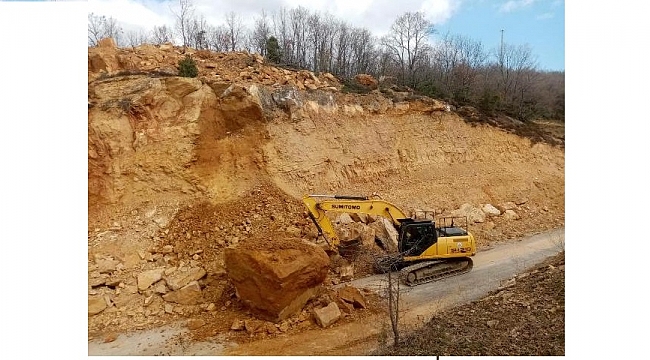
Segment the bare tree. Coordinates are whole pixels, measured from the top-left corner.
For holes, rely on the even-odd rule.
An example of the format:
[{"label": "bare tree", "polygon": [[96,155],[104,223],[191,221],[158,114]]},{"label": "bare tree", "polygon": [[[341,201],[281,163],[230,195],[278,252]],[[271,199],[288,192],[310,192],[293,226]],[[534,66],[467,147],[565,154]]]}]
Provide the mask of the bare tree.
[{"label": "bare tree", "polygon": [[293,47],[294,50],[292,58],[292,63],[300,67],[305,68],[307,67],[307,39],[308,21],[309,13],[307,9],[301,6],[290,11],[289,16]]},{"label": "bare tree", "polygon": [[266,50],[266,43],[268,39],[271,35],[271,29],[268,17],[265,11],[262,10],[261,16],[255,20],[254,28],[251,34],[251,38],[250,40],[253,50],[258,53],[265,57],[267,55]]},{"label": "bare tree", "polygon": [[518,46],[507,44],[503,47],[501,55],[502,60],[500,86],[504,100],[509,101],[513,96],[517,96],[519,91],[521,91],[520,87],[524,86],[525,78],[524,74],[528,71],[536,69],[536,62],[532,54],[531,48],[527,45],[520,45]]},{"label": "bare tree", "polygon": [[[322,45],[321,41],[324,34],[324,27],[321,21],[319,13],[314,13],[309,16],[307,20],[308,28],[308,35],[310,46],[312,50],[312,58],[310,62],[312,65],[312,71],[317,73],[319,70],[319,51]],[[304,45],[307,47],[307,44]]]},{"label": "bare tree", "polygon": [[149,36],[142,30],[131,30],[126,33],[126,40],[128,44],[128,46],[135,47],[149,42]]},{"label": "bare tree", "polygon": [[351,74],[347,71],[349,62],[348,57],[348,51],[350,40],[350,27],[346,23],[342,22],[338,24],[338,29],[336,41],[336,60],[335,73],[340,76],[345,77],[349,77]]},{"label": "bare tree", "polygon": [[333,57],[334,51],[335,40],[338,30],[338,23],[334,17],[328,13],[322,14],[315,12],[307,17],[307,36],[302,47],[312,54],[304,59],[307,64],[311,64],[312,70],[317,73],[324,71],[331,72],[334,61]]},{"label": "bare tree", "polygon": [[117,45],[119,44],[121,39],[122,29],[117,25],[117,20],[111,17],[101,16],[96,15],[93,13],[88,14],[88,44],[91,46],[97,46],[97,45],[101,39],[110,37],[114,39]]},{"label": "bare tree", "polygon": [[173,38],[172,30],[165,25],[160,26],[154,26],[150,39],[151,38],[152,43],[157,45],[165,43],[172,42]]},{"label": "bare tree", "polygon": [[541,116],[553,119],[564,120],[565,100],[565,76],[564,72],[553,71],[549,72],[536,72],[538,76],[534,79],[533,88],[530,92],[536,99],[538,110]]},{"label": "bare tree", "polygon": [[228,30],[229,35],[230,47],[230,51],[234,51],[238,49],[242,46],[244,41],[245,29],[243,25],[241,17],[234,12],[230,11],[226,16],[226,26]]},{"label": "bare tree", "polygon": [[189,45],[197,49],[204,49],[208,47],[207,41],[208,29],[208,24],[206,20],[202,14],[199,18],[193,17],[188,23],[188,41]]},{"label": "bare tree", "polygon": [[281,8],[278,12],[274,13],[273,17],[274,35],[275,33],[281,49],[280,51],[281,57],[280,62],[285,63],[290,62],[292,51],[293,53],[293,44],[290,38],[289,19],[289,11],[285,8]]},{"label": "bare tree", "polygon": [[449,97],[453,91],[452,75],[456,67],[460,62],[460,50],[454,43],[454,37],[448,34],[447,33],[434,48],[432,59],[434,62],[434,70],[437,80],[441,83],[443,92]]},{"label": "bare tree", "polygon": [[190,36],[189,31],[194,14],[194,6],[191,0],[179,0],[179,9],[175,10],[170,7],[171,12],[175,16],[176,20],[175,27],[177,33],[181,38],[184,46],[189,46]]},{"label": "bare tree", "polygon": [[453,71],[453,94],[456,99],[464,103],[470,102],[472,98],[477,98],[480,93],[477,89],[476,83],[482,69],[486,64],[488,56],[481,42],[462,36],[457,36],[457,43],[460,53],[460,62]]},{"label": "bare tree", "polygon": [[102,22],[102,17],[97,16],[92,13],[88,14],[88,44],[91,46],[96,46],[103,37],[104,33],[103,35],[104,30]]},{"label": "bare tree", "polygon": [[375,259],[375,270],[386,273],[386,286],[385,291],[388,304],[388,313],[394,340],[393,345],[398,348],[400,342],[400,328],[399,324],[400,318],[400,307],[401,303],[400,298],[400,284],[402,280],[400,269],[400,265],[404,253],[393,252]]},{"label": "bare tree", "polygon": [[369,30],[362,28],[355,28],[351,33],[351,60],[354,65],[352,73],[373,73],[372,67],[373,61],[374,63],[372,56],[374,52],[373,38]]},{"label": "bare tree", "polygon": [[415,73],[421,63],[423,53],[428,49],[427,38],[434,31],[431,23],[424,16],[424,12],[406,12],[395,20],[390,29],[390,33],[382,39],[382,44],[387,47],[388,51],[392,56],[394,61],[400,66],[402,81],[413,83]]},{"label": "bare tree", "polygon": [[400,310],[400,275],[399,271],[395,271],[392,263],[390,269],[388,272],[388,309],[394,341],[394,346],[398,348],[400,341],[400,330],[399,326]]},{"label": "bare tree", "polygon": [[322,70],[329,72],[333,72],[334,52],[334,47],[335,41],[338,31],[338,23],[332,14],[326,13],[322,22],[323,30],[320,47],[320,57],[319,62]]},{"label": "bare tree", "polygon": [[220,52],[225,52],[229,50],[230,46],[230,37],[229,32],[227,26],[222,25],[215,27],[209,26],[207,32],[207,41],[208,47],[212,50]]},{"label": "bare tree", "polygon": [[432,79],[439,82],[441,86],[439,88],[440,92],[446,96],[462,102],[468,102],[473,95],[476,80],[487,60],[487,54],[484,49],[482,43],[463,36],[453,36],[447,33],[433,49],[430,61],[432,63],[429,71]]}]

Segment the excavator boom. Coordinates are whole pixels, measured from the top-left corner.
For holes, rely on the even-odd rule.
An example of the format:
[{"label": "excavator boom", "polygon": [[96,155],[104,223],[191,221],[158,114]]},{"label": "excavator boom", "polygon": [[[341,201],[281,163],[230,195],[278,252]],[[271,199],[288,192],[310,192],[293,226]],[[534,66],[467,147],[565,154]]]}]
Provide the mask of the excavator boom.
[{"label": "excavator boom", "polygon": [[351,213],[358,213],[381,216],[392,221],[395,226],[399,226],[400,221],[408,218],[400,208],[389,202],[379,199],[371,199],[367,197],[344,196],[338,195],[307,195],[303,197],[303,201],[308,209],[311,218],[315,224],[320,234],[325,234],[326,239],[333,250],[340,245],[340,240],[330,220],[326,215],[326,211],[333,211]]}]

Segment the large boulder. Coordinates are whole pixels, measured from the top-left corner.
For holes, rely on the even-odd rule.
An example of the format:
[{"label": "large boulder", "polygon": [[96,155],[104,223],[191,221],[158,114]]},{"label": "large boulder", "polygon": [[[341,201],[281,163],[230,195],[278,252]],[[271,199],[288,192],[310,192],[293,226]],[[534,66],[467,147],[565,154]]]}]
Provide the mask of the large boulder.
[{"label": "large boulder", "polygon": [[164,85],[166,90],[172,98],[180,99],[184,99],[186,96],[199,90],[203,85],[200,80],[192,78],[180,77],[170,77],[164,79]]},{"label": "large boulder", "polygon": [[375,230],[372,228],[361,223],[353,222],[346,225],[340,225],[337,229],[337,233],[339,236],[342,248],[353,246],[363,245],[371,248],[375,246]]},{"label": "large boulder", "polygon": [[100,40],[97,47],[89,48],[88,51],[88,70],[92,73],[96,73],[102,71],[111,72],[116,71],[121,69],[120,63],[117,54],[118,49],[115,44],[115,41],[111,38],[105,38]]},{"label": "large boulder", "polygon": [[490,204],[485,204],[482,208],[483,212],[491,216],[496,216],[501,215],[501,211],[492,205]]},{"label": "large boulder", "polygon": [[481,209],[470,204],[463,204],[459,209],[452,211],[451,215],[457,217],[455,216],[462,217],[467,217],[468,222],[473,223],[481,223],[485,222],[486,216],[484,212]]},{"label": "large boulder", "polygon": [[225,267],[228,275],[235,287],[238,297],[254,311],[258,317],[275,322],[283,320],[300,311],[308,300],[317,294],[328,273],[329,258],[323,249],[297,238],[295,239],[276,239],[271,241],[243,243],[237,248],[226,248],[225,253]]},{"label": "large boulder", "polygon": [[382,217],[377,217],[377,220],[368,226],[373,229],[375,233],[375,238],[378,239],[384,249],[388,251],[393,251],[397,249],[398,243],[398,233],[393,224],[388,220]]},{"label": "large boulder", "polygon": [[115,41],[113,38],[107,37],[109,38],[104,38],[100,40],[99,41],[97,45],[98,47],[103,48],[117,48],[117,46]]},{"label": "large boulder", "polygon": [[367,74],[357,74],[354,78],[356,82],[371,89],[377,89],[378,85],[378,83],[376,79],[372,76]]},{"label": "large boulder", "polygon": [[338,223],[346,225],[349,224],[353,223],[354,221],[349,213],[343,213],[341,214],[340,214],[337,220]]},{"label": "large boulder", "polygon": [[362,223],[358,223],[354,222],[348,226],[351,232],[357,233],[359,238],[360,238],[363,245],[369,247],[375,247],[375,230],[369,226],[365,225]]}]

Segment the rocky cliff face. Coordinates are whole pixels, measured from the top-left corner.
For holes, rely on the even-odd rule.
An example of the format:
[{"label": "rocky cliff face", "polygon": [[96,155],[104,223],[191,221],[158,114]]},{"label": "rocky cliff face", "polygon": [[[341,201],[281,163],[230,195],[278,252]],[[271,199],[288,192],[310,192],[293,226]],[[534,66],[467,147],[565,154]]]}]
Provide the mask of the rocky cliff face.
[{"label": "rocky cliff face", "polygon": [[[330,193],[367,196],[375,192],[408,211],[418,209],[479,214],[471,229],[480,244],[564,225],[564,152],[561,148],[529,140],[487,125],[468,123],[443,102],[384,87],[364,95],[343,93],[341,83],[331,75],[276,68],[257,56],[239,53],[219,54],[189,50],[200,69],[196,79],[178,77],[175,65],[186,54],[170,45],[118,49],[109,41],[89,49],[88,129],[89,274],[89,330],[100,331],[108,325],[128,329],[131,323],[146,324],[205,311],[219,319],[209,321],[220,324],[241,317],[225,274],[225,249],[246,241],[268,241],[271,232],[274,239],[295,238],[314,240],[316,234],[299,199],[304,193]],[[293,305],[280,296],[275,308],[264,310],[274,318]],[[357,234],[368,239],[364,242],[372,248],[375,230],[357,223]],[[352,277],[343,264],[334,278],[325,278],[325,285]],[[365,272],[360,263],[355,263],[354,277]],[[152,285],[143,289],[137,278],[147,279]],[[365,75],[358,80],[376,86]],[[180,286],[174,274],[189,282]],[[319,272],[314,287],[324,277]],[[291,296],[299,297],[301,288]]]},{"label": "rocky cliff face", "polygon": [[471,125],[465,122],[444,103],[386,89],[363,95],[344,94],[338,90],[342,87],[330,73],[317,76],[307,71],[291,71],[270,66],[254,55],[195,52],[201,75],[196,79],[171,76],[174,62],[184,56],[179,49],[164,45],[157,47],[148,45],[131,50],[119,49],[106,44],[89,51],[89,89],[89,201],[91,209],[112,205],[135,206],[165,200],[187,201],[199,197],[215,202],[237,199],[262,179],[268,179],[292,196],[298,197],[308,192],[329,192],[363,194],[377,192],[406,207],[450,210],[464,203],[496,203],[529,197],[537,208],[563,206],[564,160],[563,149],[541,143],[532,144],[529,140],[486,125]]},{"label": "rocky cliff face", "polygon": [[[544,144],[531,145],[529,141],[487,126],[469,126],[452,113],[444,112],[444,104],[433,101],[395,102],[377,94],[356,97],[355,103],[342,94],[322,92],[308,93],[286,88],[270,89],[257,86],[220,83],[205,84],[195,79],[172,77],[152,78],[144,74],[94,81],[91,92],[89,114],[89,198],[92,204],[140,202],[170,195],[181,197],[201,193],[218,202],[235,198],[262,177],[269,177],[288,193],[297,196],[309,191],[381,192],[399,202],[410,202],[428,192],[436,195],[413,206],[451,206],[462,204],[469,193],[479,201],[502,201],[518,192],[542,193],[535,183],[563,183],[563,151]],[[504,197],[493,199],[490,193],[504,193]]]}]

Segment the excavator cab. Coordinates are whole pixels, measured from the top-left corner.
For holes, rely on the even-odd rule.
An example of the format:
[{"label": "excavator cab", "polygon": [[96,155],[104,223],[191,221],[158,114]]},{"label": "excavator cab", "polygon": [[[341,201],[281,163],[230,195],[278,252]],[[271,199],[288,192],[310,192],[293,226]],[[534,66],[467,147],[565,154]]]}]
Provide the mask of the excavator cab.
[{"label": "excavator cab", "polygon": [[416,256],[424,252],[428,248],[437,242],[438,235],[435,227],[435,223],[429,220],[413,220],[401,224],[398,243],[399,245],[399,252],[407,256]]},{"label": "excavator cab", "polygon": [[[437,232],[439,237],[468,236],[468,221],[467,217],[455,216],[451,216],[449,217],[442,217],[438,219],[439,226],[437,228]],[[464,225],[458,226],[455,225],[455,221],[460,221],[464,219]]]}]

